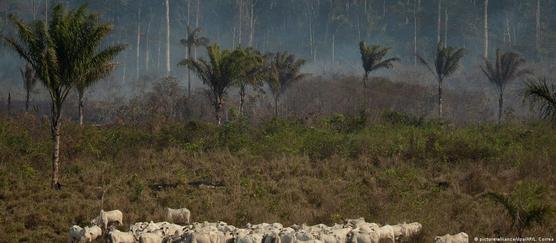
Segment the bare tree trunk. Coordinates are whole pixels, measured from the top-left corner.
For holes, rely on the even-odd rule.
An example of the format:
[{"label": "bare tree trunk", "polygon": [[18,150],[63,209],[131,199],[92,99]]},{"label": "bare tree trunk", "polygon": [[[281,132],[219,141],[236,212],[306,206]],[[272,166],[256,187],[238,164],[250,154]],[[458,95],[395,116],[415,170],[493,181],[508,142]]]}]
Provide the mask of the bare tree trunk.
[{"label": "bare tree trunk", "polygon": [[437,25],[437,43],[440,43],[441,39],[441,16],[442,4],[442,0],[438,0],[438,8]]},{"label": "bare tree trunk", "polygon": [[541,24],[540,20],[541,16],[541,5],[540,0],[537,0],[536,3],[536,51],[537,59],[539,56],[540,49],[541,31]]},{"label": "bare tree trunk", "polygon": [[35,0],[32,0],[32,12],[33,18],[32,18],[34,22],[36,19],[37,12]]},{"label": "bare tree trunk", "polygon": [[488,47],[489,43],[488,22],[488,0],[484,0],[483,17],[484,26],[483,29],[484,30],[483,37],[484,46],[483,57],[484,59],[488,59]]},{"label": "bare tree trunk", "polygon": [[239,17],[238,36],[238,40],[239,46],[242,46],[242,34],[243,16],[243,0],[239,0]]},{"label": "bare tree trunk", "polygon": [[52,172],[51,185],[52,189],[57,190],[61,189],[59,181],[59,160],[60,148],[61,126],[61,104],[60,106],[53,104],[52,105],[51,132],[53,144],[52,153]]},{"label": "bare tree trunk", "polygon": [[84,103],[83,98],[84,94],[83,94],[80,92],[79,91],[78,97],[78,101],[79,119],[79,123],[82,128],[84,124]]},{"label": "bare tree trunk", "polygon": [[444,34],[444,47],[447,48],[448,44],[448,6],[445,6],[445,17]]},{"label": "bare tree trunk", "polygon": [[417,13],[416,15],[417,9],[417,0],[414,0],[413,13],[414,31],[414,47],[413,51],[414,61],[414,66],[418,65],[417,64]]},{"label": "bare tree trunk", "polygon": [[[199,24],[200,8],[200,0],[197,0],[196,11],[196,17],[195,24],[196,28],[199,28]],[[197,60],[197,48],[195,45],[193,48],[193,56],[194,60]]]},{"label": "bare tree trunk", "polygon": [[137,16],[138,16],[137,25],[136,44],[136,79],[139,80],[140,76],[140,54],[141,34],[141,27],[140,23],[141,19],[141,9],[142,8],[138,7],[138,11]]},{"label": "bare tree trunk", "polygon": [[147,25],[146,34],[146,38],[145,63],[145,72],[147,72],[147,74],[150,70],[150,28],[152,21],[152,9],[150,9],[149,12],[150,17]]},{"label": "bare tree trunk", "polygon": [[171,66],[170,47],[170,11],[169,0],[167,0],[165,1],[166,9],[166,76],[168,76],[168,78],[171,74]]},{"label": "bare tree trunk", "polygon": [[45,19],[46,27],[48,27],[48,11],[49,7],[48,0],[45,0]]},{"label": "bare tree trunk", "polygon": [[251,47],[253,46],[254,36],[254,31],[255,21],[254,14],[255,0],[251,0],[250,9],[250,24],[249,43],[249,47]]},{"label": "bare tree trunk", "polygon": [[386,17],[386,9],[387,11],[386,2],[388,1],[384,0],[383,1],[383,17]]},{"label": "bare tree trunk", "polygon": [[333,66],[335,63],[335,33],[332,33],[332,37],[331,54],[331,60]]},{"label": "bare tree trunk", "polygon": [[510,24],[509,18],[507,14],[506,13],[505,19],[505,23],[504,38],[504,42],[507,46],[511,47],[512,45],[512,38]]},{"label": "bare tree trunk", "polygon": [[200,0],[197,0],[196,10],[196,14],[195,25],[197,27],[199,27],[200,11]]}]

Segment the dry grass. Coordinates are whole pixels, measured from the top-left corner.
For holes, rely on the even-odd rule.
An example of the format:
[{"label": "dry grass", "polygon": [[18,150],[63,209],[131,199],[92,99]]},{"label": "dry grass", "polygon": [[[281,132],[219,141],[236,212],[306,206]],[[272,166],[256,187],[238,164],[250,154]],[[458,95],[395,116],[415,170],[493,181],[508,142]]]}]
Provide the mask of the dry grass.
[{"label": "dry grass", "polygon": [[[50,191],[49,186],[49,137],[47,123],[28,116],[0,119],[0,242],[60,242],[66,240],[67,230],[72,224],[84,224],[100,210],[102,193],[106,190],[102,208],[123,210],[125,227],[135,221],[162,220],[164,207],[186,207],[191,209],[193,221],[224,221],[237,225],[260,222],[305,223],[311,224],[340,222],[343,218],[362,217],[381,224],[416,221],[424,225],[423,241],[429,242],[434,235],[464,231],[471,236],[510,235],[507,216],[497,205],[475,196],[486,191],[508,192],[519,181],[534,181],[549,187],[554,194],[556,153],[556,130],[545,124],[455,127],[427,122],[419,124],[396,124],[392,121],[371,124],[344,130],[336,128],[353,124],[344,120],[333,124],[327,119],[312,128],[296,122],[271,121],[252,127],[245,127],[241,122],[231,123],[221,128],[196,123],[138,127],[118,126],[101,128],[89,126],[83,129],[67,121],[63,129],[62,191]],[[529,233],[538,236],[549,236],[556,231],[556,224],[550,219],[545,225],[532,228]],[[198,188],[188,184],[197,181],[223,183],[224,188]],[[149,187],[156,183],[177,184],[175,188],[158,191]]]}]

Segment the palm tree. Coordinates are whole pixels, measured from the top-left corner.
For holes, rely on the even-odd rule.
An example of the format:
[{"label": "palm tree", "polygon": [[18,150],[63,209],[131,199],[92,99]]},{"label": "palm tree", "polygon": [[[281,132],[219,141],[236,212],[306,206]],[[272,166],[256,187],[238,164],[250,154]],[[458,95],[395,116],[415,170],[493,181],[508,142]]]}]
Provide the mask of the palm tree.
[{"label": "palm tree", "polygon": [[[187,29],[187,34],[186,39],[182,39],[181,42],[187,49],[187,58],[189,59],[193,59],[192,54],[193,50],[200,46],[207,46],[209,43],[209,39],[205,37],[200,36],[200,32],[203,30],[199,27],[193,29],[188,24]],[[188,69],[188,97],[192,96],[191,95],[191,69]]]},{"label": "palm tree", "polygon": [[235,49],[233,55],[237,55],[237,57],[241,63],[239,66],[241,68],[239,77],[235,80],[233,85],[239,87],[240,102],[239,109],[239,113],[243,114],[245,99],[247,91],[247,86],[251,86],[255,89],[261,88],[263,79],[264,79],[268,69],[267,67],[266,60],[267,58],[263,55],[257,50],[252,48],[240,48]]},{"label": "palm tree", "polygon": [[444,47],[440,41],[437,45],[436,53],[434,59],[434,68],[422,57],[418,55],[417,56],[420,62],[427,67],[427,68],[435,77],[438,83],[438,110],[439,118],[442,118],[443,105],[442,94],[442,85],[445,79],[449,77],[458,69],[460,60],[464,57],[464,48]]},{"label": "palm tree", "polygon": [[365,42],[361,41],[359,44],[361,57],[362,61],[362,65],[364,70],[363,84],[366,89],[366,82],[368,78],[369,73],[383,68],[389,69],[393,67],[393,63],[399,61],[400,59],[396,57],[390,58],[383,60],[391,48],[382,47],[378,45],[373,45],[369,47]]},{"label": "palm tree", "polygon": [[205,85],[209,86],[210,90],[210,97],[215,113],[216,118],[218,125],[221,125],[221,114],[224,104],[224,97],[232,83],[240,76],[240,69],[237,56],[233,55],[231,51],[227,50],[221,50],[217,44],[214,44],[207,47],[207,51],[209,60],[201,59],[203,58],[197,60],[189,59],[182,60],[178,65],[186,66],[194,72],[202,80]]},{"label": "palm tree", "polygon": [[548,216],[554,211],[552,205],[546,203],[547,201],[547,192],[546,188],[538,184],[530,183],[519,183],[510,194],[491,192],[485,193],[483,196],[492,200],[504,208],[511,220],[511,227],[518,235],[522,239],[524,231],[531,227],[536,223],[543,224]]},{"label": "palm tree", "polygon": [[38,80],[34,71],[31,65],[27,64],[26,63],[25,67],[20,70],[23,81],[25,92],[26,90],[26,94],[25,111],[27,112],[29,111],[30,95],[36,85],[36,84]]},{"label": "palm tree", "polygon": [[545,78],[541,79],[528,81],[526,85],[527,86],[524,95],[532,104],[532,105],[536,106],[539,111],[540,115],[543,119],[549,119],[556,122],[556,86],[553,84],[549,85],[549,81]]},{"label": "palm tree", "polygon": [[293,54],[289,54],[286,52],[276,52],[278,53],[267,55],[270,60],[268,77],[266,80],[274,99],[274,114],[276,118],[278,115],[278,104],[280,97],[284,94],[286,90],[291,84],[300,81],[307,75],[300,73],[301,67],[305,64],[305,60],[301,59],[297,59]]},{"label": "palm tree", "polygon": [[37,76],[48,90],[51,98],[51,130],[53,143],[52,156],[52,178],[51,185],[53,189],[60,189],[60,185],[58,180],[62,108],[68,94],[76,83],[98,79],[112,70],[114,66],[110,62],[124,47],[120,45],[99,50],[100,43],[113,28],[108,24],[100,24],[97,15],[88,13],[85,6],[68,11],[61,5],[57,5],[47,23],[41,20],[30,23],[26,23],[14,16],[10,17],[18,32],[18,38],[5,37],[6,43],[31,65]]},{"label": "palm tree", "polygon": [[503,97],[505,89],[508,83],[526,74],[530,73],[530,71],[521,68],[525,62],[518,54],[511,52],[503,53],[497,48],[495,63],[488,62],[488,58],[484,60],[484,66],[481,66],[481,69],[488,79],[492,83],[496,86],[499,97],[498,108],[498,122],[500,123],[502,119],[503,109]]}]

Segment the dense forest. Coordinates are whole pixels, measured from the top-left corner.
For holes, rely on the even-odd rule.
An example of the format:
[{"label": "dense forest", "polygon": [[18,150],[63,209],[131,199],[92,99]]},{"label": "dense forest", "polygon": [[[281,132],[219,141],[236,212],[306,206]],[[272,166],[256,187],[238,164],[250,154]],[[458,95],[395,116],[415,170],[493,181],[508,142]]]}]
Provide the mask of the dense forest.
[{"label": "dense forest", "polygon": [[[493,55],[497,48],[516,51],[533,63],[551,63],[556,57],[556,34],[555,19],[556,3],[548,0],[521,1],[517,0],[480,1],[394,0],[173,0],[169,1],[170,67],[166,66],[166,12],[165,1],[133,1],[31,0],[19,1],[3,0],[0,4],[1,27],[2,33],[10,33],[7,16],[13,12],[26,19],[45,19],[47,3],[51,7],[58,3],[62,3],[69,7],[76,7],[86,2],[91,9],[99,13],[102,20],[111,22],[115,26],[113,34],[109,36],[108,41],[128,44],[128,48],[118,58],[120,66],[113,76],[111,86],[120,85],[122,90],[130,91],[140,80],[164,75],[169,67],[171,75],[184,80],[185,69],[175,66],[186,55],[186,49],[179,41],[186,38],[187,26],[202,28],[202,35],[225,47],[252,46],[264,52],[287,51],[307,60],[306,72],[318,75],[337,73],[360,73],[359,54],[356,47],[360,40],[392,47],[392,54],[401,58],[401,64],[411,66],[417,63],[414,53],[426,54],[433,51],[438,41],[444,41],[447,45],[462,47],[468,51],[464,61],[469,68],[481,62],[484,54],[485,31],[488,37],[488,54]],[[6,64],[0,76],[16,89],[19,63],[11,61],[14,57],[8,52],[4,52],[2,62]],[[478,82],[456,86],[478,86]],[[204,49],[193,50],[204,56]],[[485,30],[485,16],[489,30]]]}]

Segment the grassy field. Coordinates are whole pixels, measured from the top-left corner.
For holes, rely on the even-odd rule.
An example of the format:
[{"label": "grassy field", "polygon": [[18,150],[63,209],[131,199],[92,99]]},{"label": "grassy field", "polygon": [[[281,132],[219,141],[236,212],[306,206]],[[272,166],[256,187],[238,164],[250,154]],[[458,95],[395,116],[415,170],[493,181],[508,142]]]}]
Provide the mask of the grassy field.
[{"label": "grassy field", "polygon": [[[382,121],[371,123],[360,117],[333,116],[310,125],[294,121],[272,120],[253,127],[240,120],[228,123],[220,128],[204,123],[168,123],[135,127],[120,125],[101,127],[87,126],[82,129],[74,123],[66,121],[63,128],[61,191],[49,190],[50,162],[50,134],[48,122],[28,115],[0,119],[0,242],[61,242],[67,240],[67,229],[74,224],[84,224],[96,215],[100,208],[123,210],[125,227],[135,221],[163,220],[163,207],[186,207],[191,209],[193,221],[213,221],[222,220],[235,225],[260,222],[305,223],[311,224],[340,222],[344,218],[365,217],[368,221],[386,224],[417,221],[424,225],[423,241],[430,242],[435,235],[465,231],[472,237],[511,236],[510,220],[503,208],[480,195],[485,192],[511,192],[515,186],[525,183],[544,186],[549,193],[544,203],[555,205],[556,128],[547,124],[468,125],[461,127],[418,119],[397,113],[384,114]],[[556,224],[552,217],[542,225],[536,224],[525,233],[529,236],[556,236]],[[200,183],[219,185],[213,188],[195,186]]]}]

